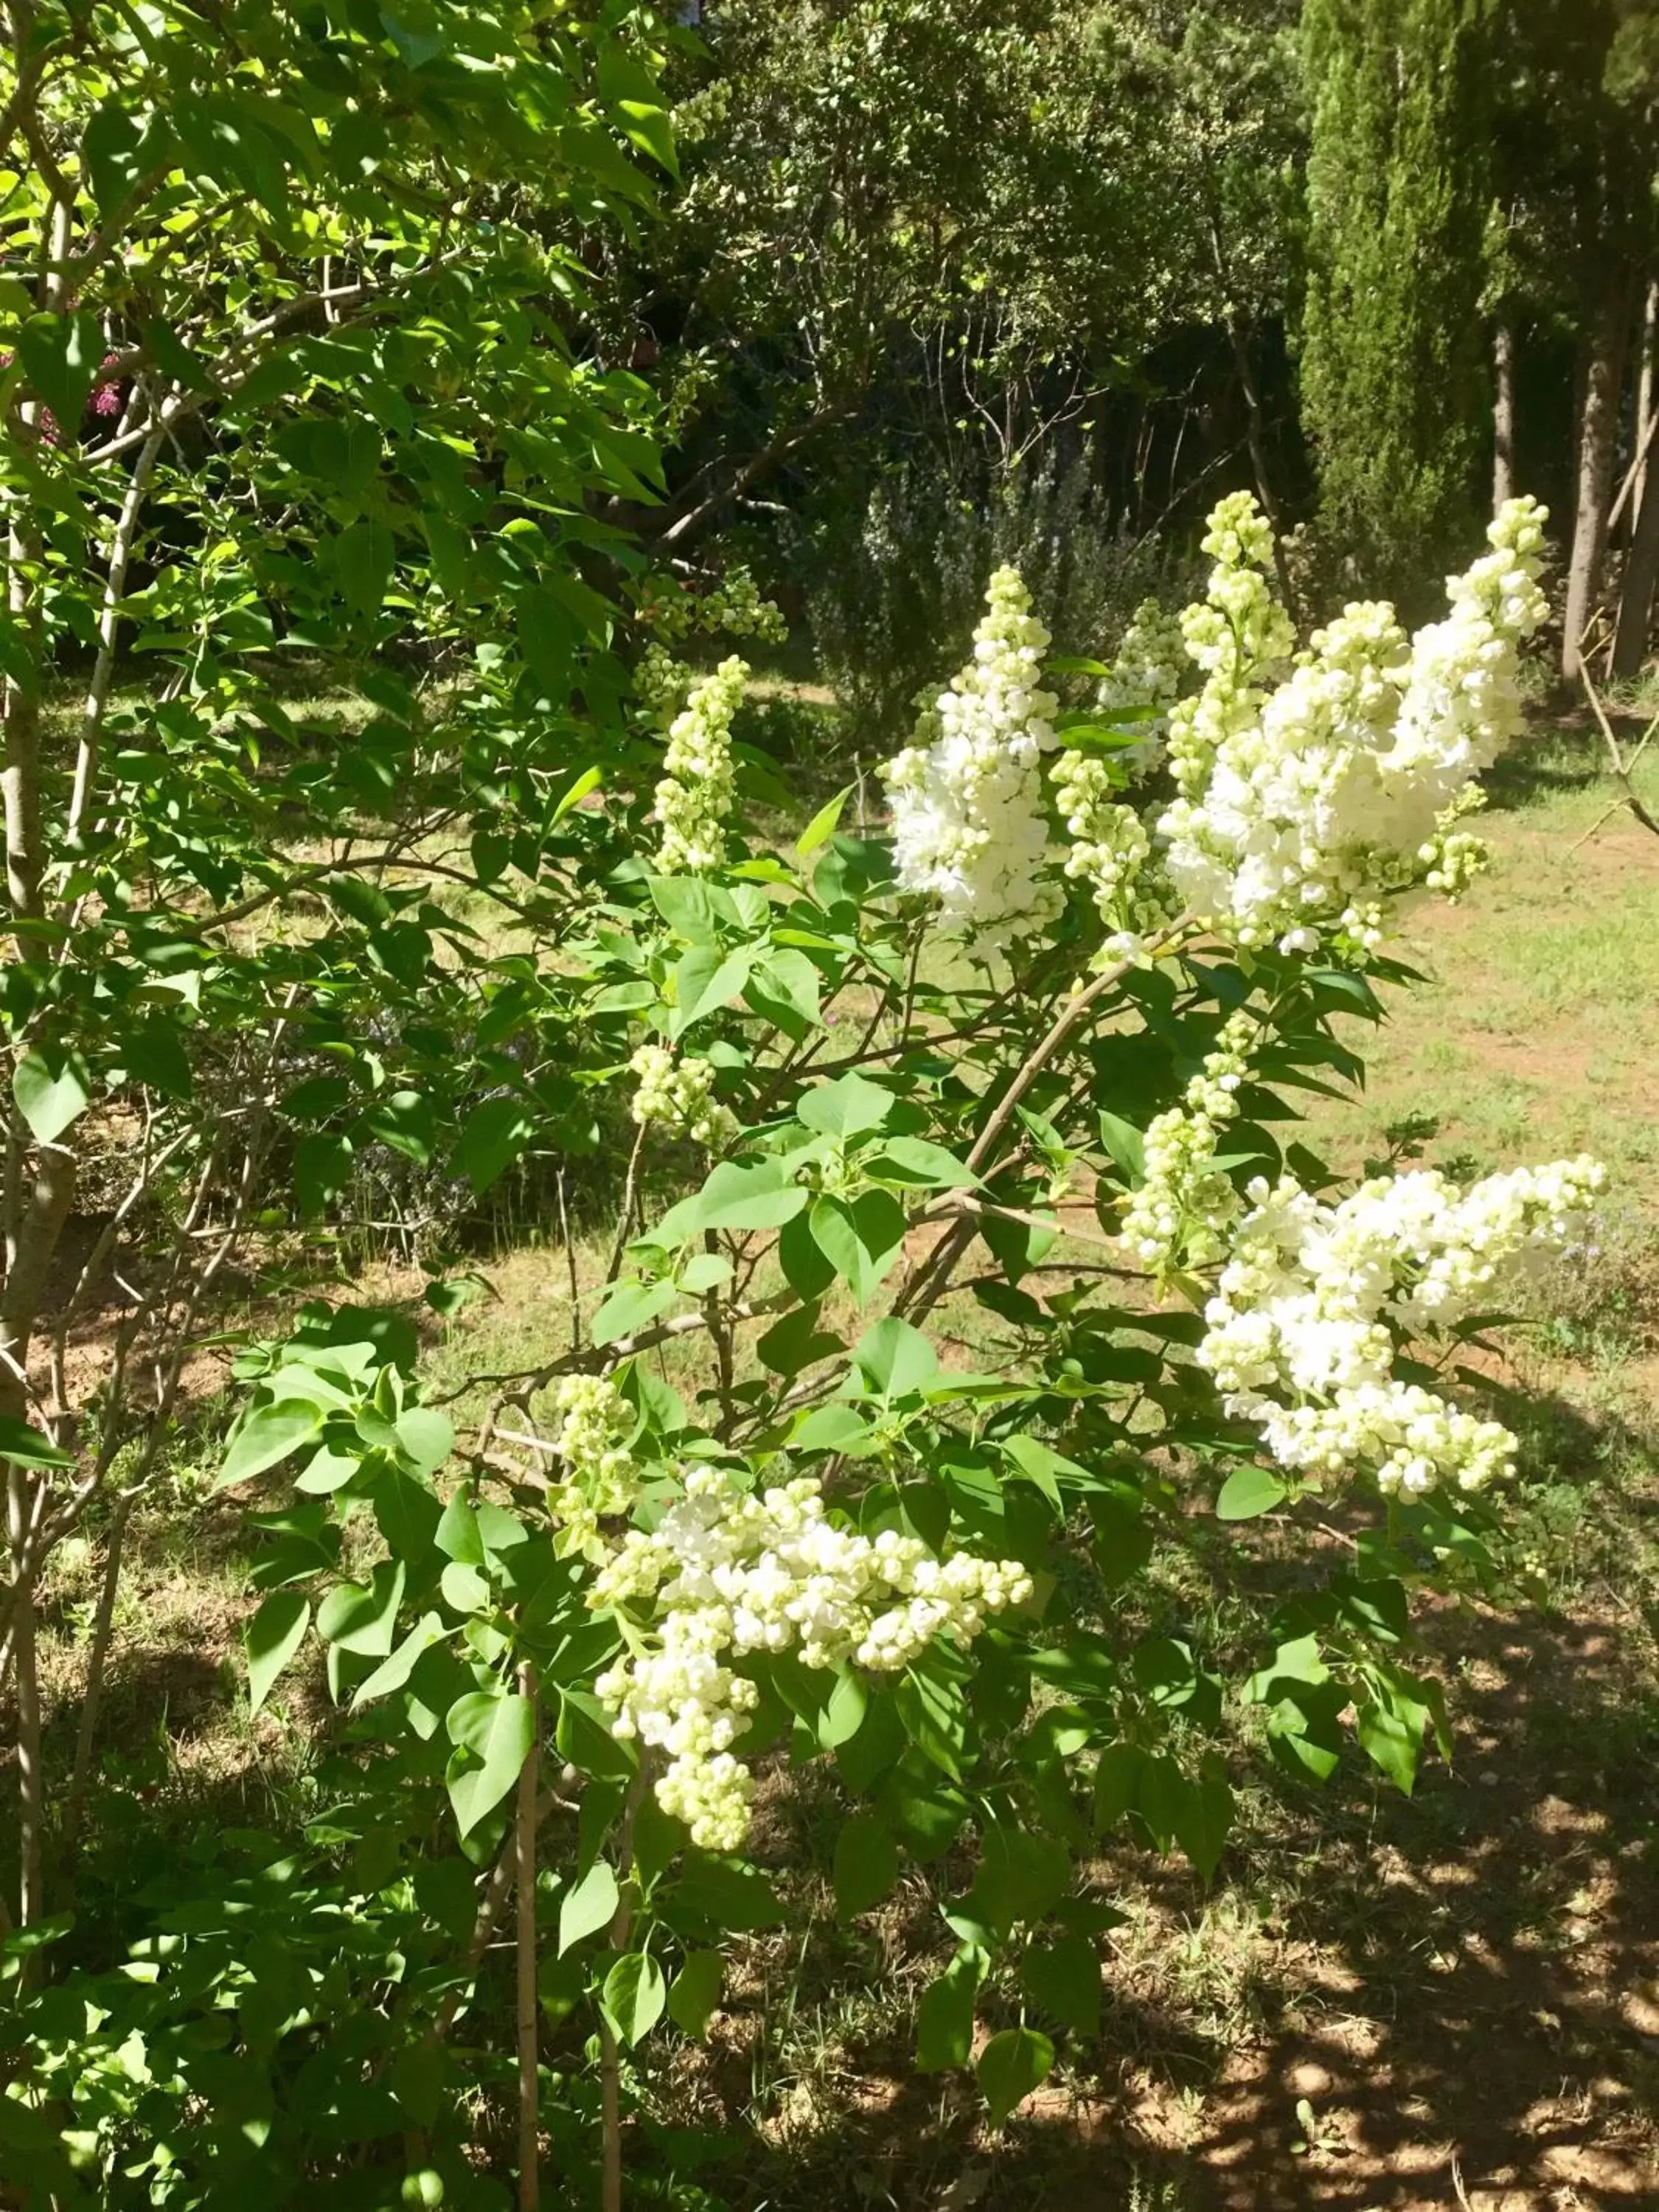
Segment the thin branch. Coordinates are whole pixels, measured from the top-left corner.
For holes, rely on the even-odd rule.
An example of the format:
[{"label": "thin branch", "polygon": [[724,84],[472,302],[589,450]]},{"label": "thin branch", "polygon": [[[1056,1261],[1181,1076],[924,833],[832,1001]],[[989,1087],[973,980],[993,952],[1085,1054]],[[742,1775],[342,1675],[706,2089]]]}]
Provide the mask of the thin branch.
[{"label": "thin branch", "polygon": [[67,830],[70,845],[78,844],[97,769],[101,729],[115,665],[119,615],[131,557],[152,471],[167,430],[157,426],[144,441],[128,484],[112,540],[100,624],[99,647],[83,711]]},{"label": "thin branch", "polygon": [[1659,715],[1650,721],[1630,762],[1626,763],[1584,659],[1580,657],[1579,675],[1606,744],[1613,774],[1621,789],[1623,799],[1634,818],[1650,832],[1659,836],[1659,821],[1649,811],[1634,789],[1629,771],[1635,765],[1659,724]]}]

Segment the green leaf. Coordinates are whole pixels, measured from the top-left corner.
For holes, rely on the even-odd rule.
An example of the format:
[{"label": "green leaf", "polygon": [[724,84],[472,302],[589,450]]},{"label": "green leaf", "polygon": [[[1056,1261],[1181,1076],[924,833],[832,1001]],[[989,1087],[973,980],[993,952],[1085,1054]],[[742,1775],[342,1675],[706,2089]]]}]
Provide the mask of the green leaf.
[{"label": "green leaf", "polygon": [[987,1955],[978,1946],[968,1943],[922,1995],[918,2008],[917,2069],[925,2073],[966,2066],[971,2055],[975,1997],[986,1971]]},{"label": "green leaf", "polygon": [[1098,1115],[1103,1146],[1129,1184],[1138,1188],[1145,1180],[1145,1153],[1143,1133],[1131,1123],[1102,1109]]},{"label": "green leaf", "polygon": [[193,1091],[193,1072],[178,1027],[159,1017],[130,1031],[120,1039],[120,1050],[129,1074],[152,1088],[181,1101],[190,1100]]},{"label": "green leaf", "polygon": [[534,1740],[534,1709],[531,1699],[520,1694],[477,1691],[457,1699],[446,1717],[447,1733],[458,1751],[445,1778],[461,1837],[470,1834],[514,1786]]},{"label": "green leaf", "polygon": [[837,1278],[834,1264],[820,1249],[811,1233],[809,1218],[803,1212],[783,1226],[778,1239],[777,1257],[787,1283],[799,1298],[810,1303],[817,1301]]},{"label": "green leaf", "polygon": [[667,1996],[668,2017],[690,2039],[701,2042],[719,2005],[722,1990],[724,1962],[718,1950],[693,1951],[685,1957]]},{"label": "green leaf", "polygon": [[1095,1944],[1082,1935],[1064,1936],[1027,1952],[1021,1966],[1022,1980],[1036,2004],[1072,2031],[1090,2040],[1098,2039],[1102,2005],[1101,1966]]},{"label": "green leaf", "polygon": [[822,1084],[806,1091],[797,1104],[797,1117],[805,1126],[822,1133],[844,1138],[884,1126],[897,1103],[892,1093],[875,1085],[852,1071],[834,1082]]},{"label": "green leaf", "polygon": [[812,1409],[799,1418],[791,1440],[797,1449],[843,1451],[865,1441],[871,1434],[870,1424],[850,1405],[831,1404]]},{"label": "green leaf", "polygon": [[795,852],[798,858],[804,860],[827,842],[838,826],[842,811],[855,787],[848,785],[816,813],[796,843]]},{"label": "green leaf", "polygon": [[822,1195],[813,1202],[809,1224],[813,1241],[851,1291],[858,1304],[866,1304],[898,1257],[903,1244],[905,1224],[902,1210],[888,1193],[871,1188],[852,1201],[836,1196]]},{"label": "green leaf", "polygon": [[1127,1812],[1138,1808],[1143,1777],[1148,1755],[1142,1747],[1125,1741],[1108,1746],[1102,1753],[1096,1771],[1093,1811],[1096,1831],[1103,1832],[1116,1826]]},{"label": "green leaf", "polygon": [[755,1349],[764,1365],[773,1372],[788,1379],[809,1365],[845,1351],[841,1339],[817,1328],[819,1305],[815,1298],[793,1310],[757,1339]]},{"label": "green leaf", "polygon": [[871,1175],[927,1188],[969,1188],[977,1186],[981,1179],[945,1147],[919,1138],[899,1136],[886,1139],[878,1155],[861,1163]]},{"label": "green leaf", "polygon": [[302,1139],[295,1152],[295,1182],[301,1218],[314,1220],[349,1182],[354,1158],[353,1145],[344,1134],[313,1133]]},{"label": "green leaf", "polygon": [[775,949],[756,969],[747,988],[745,1002],[799,1040],[821,1021],[819,971],[805,954],[790,948]]},{"label": "green leaf", "polygon": [[1224,1522],[1241,1522],[1259,1516],[1279,1504],[1288,1493],[1286,1486],[1267,1469],[1248,1464],[1237,1468],[1225,1480],[1217,1498],[1216,1510],[1218,1518]]},{"label": "green leaf", "polygon": [[249,1625],[246,1636],[251,1711],[258,1711],[275,1681],[302,1644],[310,1620],[310,1601],[295,1589],[278,1589],[264,1600]]},{"label": "green leaf", "polygon": [[253,1410],[237,1429],[214,1487],[216,1491],[245,1481],[272,1468],[319,1437],[325,1422],[320,1408],[297,1400],[286,1400]]},{"label": "green leaf", "polygon": [[837,1912],[842,1920],[849,1920],[878,1902],[890,1892],[899,1875],[900,1858],[896,1843],[884,1824],[873,1814],[860,1811],[843,1824],[837,1837],[834,1858],[834,1883]]},{"label": "green leaf", "polygon": [[625,99],[617,103],[625,133],[635,144],[647,153],[672,175],[678,175],[672,128],[667,112],[663,107]]},{"label": "green leaf", "polygon": [[1368,1757],[1403,1794],[1412,1794],[1421,1752],[1426,1708],[1416,1707],[1416,1726],[1409,1708],[1404,1716],[1381,1702],[1372,1701],[1359,1705],[1355,1717],[1355,1732]]},{"label": "green leaf", "polygon": [[678,1302],[680,1293],[673,1281],[663,1280],[649,1285],[627,1280],[615,1285],[593,1316],[589,1330],[594,1346],[604,1347],[633,1335]]},{"label": "green leaf", "polygon": [[18,1417],[0,1414],[0,1459],[23,1468],[40,1469],[68,1469],[76,1465],[73,1457],[52,1443],[42,1433]]},{"label": "green leaf", "polygon": [[898,1316],[890,1316],[877,1322],[861,1337],[854,1349],[854,1360],[870,1389],[887,1397],[902,1396],[921,1389],[939,1370],[939,1358],[931,1343],[921,1331]]},{"label": "green leaf", "polygon": [[356,1689],[351,1704],[353,1711],[405,1686],[424,1652],[446,1640],[450,1633],[437,1612],[428,1612],[382,1663]]},{"label": "green leaf", "polygon": [[1070,1853],[1058,1837],[999,1824],[987,1827],[979,1865],[967,1897],[975,1918],[1006,1936],[1018,1921],[1036,1923],[1044,1918],[1069,1887],[1073,1871]]},{"label": "green leaf", "polygon": [[717,947],[695,945],[677,963],[672,977],[675,1009],[670,1025],[670,1036],[677,1041],[695,1021],[731,1004],[742,995],[757,957],[756,948],[745,945],[723,956]]},{"label": "green leaf", "polygon": [[598,764],[591,766],[576,777],[556,805],[550,817],[551,823],[556,824],[603,783],[603,769]]},{"label": "green leaf", "polygon": [[657,1235],[669,1234],[674,1242],[683,1243],[692,1235],[705,1230],[754,1231],[781,1227],[805,1208],[810,1194],[793,1179],[792,1167],[782,1159],[769,1159],[751,1167],[726,1161],[714,1167],[698,1194],[673,1208],[659,1225]]},{"label": "green leaf", "polygon": [[461,1561],[451,1561],[443,1568],[439,1583],[445,1603],[454,1611],[469,1616],[488,1610],[492,1600],[492,1587],[487,1577],[478,1568]]},{"label": "green leaf", "polygon": [[609,1927],[617,1914],[620,1894],[614,1871],[607,1861],[597,1858],[586,1873],[563,1893],[560,1905],[558,1948],[561,1956],[588,1936]]},{"label": "green leaf", "polygon": [[926,1670],[927,1657],[908,1671],[896,1690],[896,1705],[907,1735],[926,1757],[953,1780],[961,1780],[961,1755],[966,1741],[966,1716],[961,1686],[955,1680]]},{"label": "green leaf", "polygon": [[1221,1859],[1233,1817],[1233,1794],[1216,1759],[1207,1754],[1197,1780],[1188,1782],[1185,1796],[1177,1807],[1175,1830],[1176,1841],[1191,1863],[1206,1882],[1213,1876]]},{"label": "green leaf", "polygon": [[367,1586],[348,1581],[337,1584],[323,1599],[317,1611],[318,1633],[325,1642],[356,1655],[383,1659],[392,1652],[395,1638],[397,1616],[407,1576],[403,1560],[381,1559],[374,1565]]},{"label": "green leaf", "polygon": [[1037,2031],[1024,2027],[1003,2030],[988,2040],[977,2062],[975,2074],[992,2125],[1000,2125],[1016,2108],[1045,2079],[1054,2065],[1055,2054],[1052,2040]]},{"label": "green leaf", "polygon": [[482,1568],[486,1565],[486,1554],[476,1511],[465,1493],[459,1491],[446,1506],[435,1532],[434,1541],[448,1559]]},{"label": "green leaf", "polygon": [[13,343],[25,380],[52,411],[64,437],[76,440],[85,406],[106,352],[104,332],[99,315],[87,310],[70,313],[41,313],[31,316],[18,327]]},{"label": "green leaf", "polygon": [[432,1101],[423,1094],[408,1089],[394,1091],[374,1103],[364,1115],[364,1126],[372,1135],[398,1152],[424,1167],[431,1163],[435,1120]]},{"label": "green leaf", "polygon": [[461,1129],[453,1158],[454,1170],[470,1182],[476,1194],[483,1194],[523,1152],[534,1133],[535,1123],[531,1109],[523,1100],[505,1097],[483,1101],[467,1118]]},{"label": "green leaf", "polygon": [[448,1459],[454,1448],[453,1423],[439,1409],[420,1407],[407,1408],[394,1423],[398,1443],[420,1475],[430,1475]]},{"label": "green leaf", "polygon": [[396,544],[392,532],[381,523],[363,518],[350,525],[336,540],[333,550],[335,563],[348,605],[360,616],[370,615],[380,608],[395,562]]},{"label": "green leaf", "polygon": [[677,1272],[679,1287],[690,1296],[701,1296],[732,1279],[734,1272],[731,1261],[721,1254],[705,1252],[693,1254]]},{"label": "green leaf", "polygon": [[600,2001],[604,2013],[617,2039],[631,2049],[638,2044],[663,2015],[667,1991],[663,1972],[655,1959],[644,1953],[628,1953],[617,1960],[605,1978]]},{"label": "green leaf", "polygon": [[72,1048],[42,1046],[29,1048],[14,1066],[12,1090],[15,1105],[38,1143],[52,1144],[84,1111],[90,1101],[91,1077],[83,1056]]},{"label": "green leaf", "polygon": [[782,1925],[789,1916],[768,1876],[754,1867],[696,1850],[688,1855],[672,1889],[672,1919],[677,1928],[687,1923],[719,1929],[722,1935],[753,1931]]},{"label": "green leaf", "polygon": [[723,896],[717,898],[716,889],[697,877],[656,876],[650,878],[647,887],[653,905],[672,930],[688,945],[718,950],[721,921],[735,922],[737,911]]}]

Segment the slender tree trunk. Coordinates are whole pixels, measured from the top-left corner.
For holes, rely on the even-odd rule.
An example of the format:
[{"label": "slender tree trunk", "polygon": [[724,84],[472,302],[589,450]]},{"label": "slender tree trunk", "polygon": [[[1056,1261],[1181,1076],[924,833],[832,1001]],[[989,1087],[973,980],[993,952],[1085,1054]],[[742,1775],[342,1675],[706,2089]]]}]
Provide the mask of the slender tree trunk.
[{"label": "slender tree trunk", "polygon": [[33,1572],[26,1565],[25,1553],[32,1518],[31,1484],[27,1470],[14,1465],[8,1470],[7,1522],[14,1582],[10,1631],[15,1668],[18,1784],[19,1928],[28,1929],[43,1916],[45,1796],[41,1762],[41,1727],[35,1644],[35,1603]]},{"label": "slender tree trunk", "polygon": [[519,2089],[520,2212],[538,2212],[540,2203],[538,2057],[538,2015],[536,1891],[540,1717],[534,1673],[527,1664],[520,1669],[519,1691],[531,1700],[534,1717],[532,1740],[519,1778],[516,1820],[517,1954],[516,2013]]},{"label": "slender tree trunk", "polygon": [[107,1534],[105,1566],[88,1662],[88,1676],[78,1727],[71,1779],[65,1805],[58,1846],[60,1864],[72,1850],[79,1832],[89,1785],[100,1706],[119,1584],[125,1528],[133,1501],[130,1497],[121,1497],[112,1511]]},{"label": "slender tree trunk", "polygon": [[1636,473],[1632,489],[1632,514],[1639,519],[1648,479],[1648,466],[1653,434],[1656,399],[1656,376],[1659,372],[1659,279],[1650,279],[1645,295],[1635,428]]},{"label": "slender tree trunk", "polygon": [[1228,313],[1227,330],[1241,392],[1245,404],[1247,441],[1257,495],[1270,526],[1276,574],[1283,599],[1294,620],[1299,618],[1294,587],[1284,551],[1282,512],[1273,490],[1268,464],[1264,412],[1250,358],[1247,337],[1237,313]]},{"label": "slender tree trunk", "polygon": [[1605,558],[1622,383],[1628,340],[1626,287],[1621,280],[1610,284],[1590,331],[1580,428],[1573,537],[1568,568],[1561,671],[1566,678],[1576,678],[1582,665],[1583,635],[1595,613]]},{"label": "slender tree trunk", "polygon": [[1638,510],[1625,565],[1616,629],[1610,659],[1610,674],[1617,679],[1638,677],[1647,653],[1656,590],[1659,583],[1659,470],[1650,470],[1644,494]]},{"label": "slender tree trunk", "polygon": [[1506,317],[1500,319],[1494,331],[1493,349],[1494,392],[1494,459],[1492,497],[1494,512],[1516,495],[1515,441],[1516,437],[1516,355],[1514,326]]}]

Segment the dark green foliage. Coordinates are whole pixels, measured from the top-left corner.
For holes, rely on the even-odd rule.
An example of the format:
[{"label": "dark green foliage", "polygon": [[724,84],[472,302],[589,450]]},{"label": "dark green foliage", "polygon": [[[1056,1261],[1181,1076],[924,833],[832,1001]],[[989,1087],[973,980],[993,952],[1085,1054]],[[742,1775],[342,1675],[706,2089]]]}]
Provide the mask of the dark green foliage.
[{"label": "dark green foliage", "polygon": [[1473,538],[1486,393],[1482,248],[1491,185],[1487,167],[1489,69],[1480,0],[1308,0],[1304,13],[1304,66],[1312,125],[1307,176],[1307,289],[1302,334],[1302,398],[1305,425],[1318,451],[1322,524],[1362,587],[1413,600]]}]

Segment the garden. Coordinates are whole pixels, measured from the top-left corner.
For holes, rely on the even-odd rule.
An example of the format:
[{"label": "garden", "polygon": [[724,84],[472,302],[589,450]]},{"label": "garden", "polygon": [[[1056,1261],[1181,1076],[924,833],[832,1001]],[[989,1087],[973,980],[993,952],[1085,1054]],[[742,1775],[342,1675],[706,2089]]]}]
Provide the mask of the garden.
[{"label": "garden", "polygon": [[1568,2212],[1659,2197],[1659,15],[1641,0],[0,0],[0,787],[6,857],[0,1308],[0,2206],[740,2212],[1027,2205]]}]

